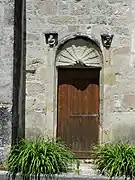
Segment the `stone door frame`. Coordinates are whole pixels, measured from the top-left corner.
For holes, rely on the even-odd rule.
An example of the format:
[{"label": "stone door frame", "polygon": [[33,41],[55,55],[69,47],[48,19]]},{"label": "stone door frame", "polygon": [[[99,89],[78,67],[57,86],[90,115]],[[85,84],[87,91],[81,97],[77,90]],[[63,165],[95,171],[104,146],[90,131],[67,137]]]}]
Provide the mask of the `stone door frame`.
[{"label": "stone door frame", "polygon": [[62,40],[57,47],[53,47],[53,48],[48,47],[48,60],[49,64],[48,69],[48,88],[47,86],[48,91],[47,100],[47,104],[49,103],[47,110],[47,118],[49,118],[50,124],[53,129],[52,130],[52,137],[56,137],[57,131],[57,96],[58,78],[58,68],[61,68],[60,63],[58,66],[57,63],[57,57],[60,52],[61,52],[61,48],[69,41],[69,42],[73,40],[75,38],[81,38],[86,40],[89,42],[93,42],[97,47],[99,51],[101,64],[98,65],[100,66],[90,66],[92,65],[87,66],[83,66],[79,64],[76,66],[77,65],[61,66],[64,68],[95,68],[93,67],[97,68],[97,67],[101,68],[100,73],[99,87],[100,91],[99,97],[100,97],[99,113],[101,125],[100,131],[100,135],[99,140],[102,141],[102,131],[103,113],[103,58],[103,54],[101,49],[102,47],[100,43],[96,40],[89,37],[85,35],[70,35]]}]

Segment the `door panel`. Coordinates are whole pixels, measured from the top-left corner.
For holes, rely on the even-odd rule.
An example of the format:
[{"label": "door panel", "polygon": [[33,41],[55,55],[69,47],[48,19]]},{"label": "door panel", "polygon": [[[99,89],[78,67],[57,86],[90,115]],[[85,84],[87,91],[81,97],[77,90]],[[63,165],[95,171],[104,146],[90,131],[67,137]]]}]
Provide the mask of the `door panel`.
[{"label": "door panel", "polygon": [[58,119],[57,132],[57,136],[61,138],[65,141],[67,145],[71,147],[73,151],[79,158],[88,158],[90,150],[92,144],[98,143],[99,131],[99,116],[98,118],[99,112],[99,70],[95,69],[59,69],[58,74]]}]

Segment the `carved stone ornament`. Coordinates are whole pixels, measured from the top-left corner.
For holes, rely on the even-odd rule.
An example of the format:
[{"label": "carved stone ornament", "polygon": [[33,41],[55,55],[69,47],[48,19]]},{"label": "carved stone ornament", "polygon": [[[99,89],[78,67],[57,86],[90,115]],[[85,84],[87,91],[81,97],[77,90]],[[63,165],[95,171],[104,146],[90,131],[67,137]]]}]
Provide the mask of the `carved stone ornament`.
[{"label": "carved stone ornament", "polygon": [[47,44],[51,47],[53,47],[57,45],[58,43],[58,33],[53,32],[51,33],[45,33],[45,37],[46,43]]},{"label": "carved stone ornament", "polygon": [[102,58],[100,53],[99,50],[95,44],[87,40],[81,39],[72,39],[70,40],[64,44],[62,48],[61,48],[57,54],[56,59],[56,66],[73,66],[79,64],[84,65],[82,66],[93,67],[102,67]]},{"label": "carved stone ornament", "polygon": [[102,34],[101,37],[102,43],[105,48],[109,49],[111,45],[112,41],[114,35],[104,34]]}]

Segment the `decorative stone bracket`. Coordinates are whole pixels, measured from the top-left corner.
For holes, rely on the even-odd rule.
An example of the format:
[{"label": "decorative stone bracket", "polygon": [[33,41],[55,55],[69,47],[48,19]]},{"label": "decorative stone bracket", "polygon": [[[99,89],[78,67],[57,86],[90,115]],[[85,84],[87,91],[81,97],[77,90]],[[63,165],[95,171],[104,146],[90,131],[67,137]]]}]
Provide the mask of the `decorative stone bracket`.
[{"label": "decorative stone bracket", "polygon": [[110,48],[112,41],[114,35],[108,34],[102,34],[101,37],[102,43],[105,48],[108,49]]},{"label": "decorative stone bracket", "polygon": [[53,47],[57,45],[58,43],[58,33],[54,32],[50,32],[52,33],[45,33],[45,37],[46,43],[47,44],[51,47]]}]

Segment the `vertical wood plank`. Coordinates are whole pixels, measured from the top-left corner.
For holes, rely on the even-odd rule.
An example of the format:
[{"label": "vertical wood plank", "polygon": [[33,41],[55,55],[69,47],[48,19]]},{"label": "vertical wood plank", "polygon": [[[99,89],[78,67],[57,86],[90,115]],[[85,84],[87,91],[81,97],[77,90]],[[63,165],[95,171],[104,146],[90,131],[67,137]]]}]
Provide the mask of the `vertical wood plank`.
[{"label": "vertical wood plank", "polygon": [[80,158],[89,158],[89,152],[91,148],[94,143],[98,143],[99,133],[99,118],[94,116],[92,117],[91,115],[95,114],[95,115],[99,113],[99,70],[97,69],[59,69],[58,74],[59,76],[58,81],[58,117],[57,136],[61,137],[66,143],[68,146],[72,148],[73,152],[75,152],[76,156]]}]

